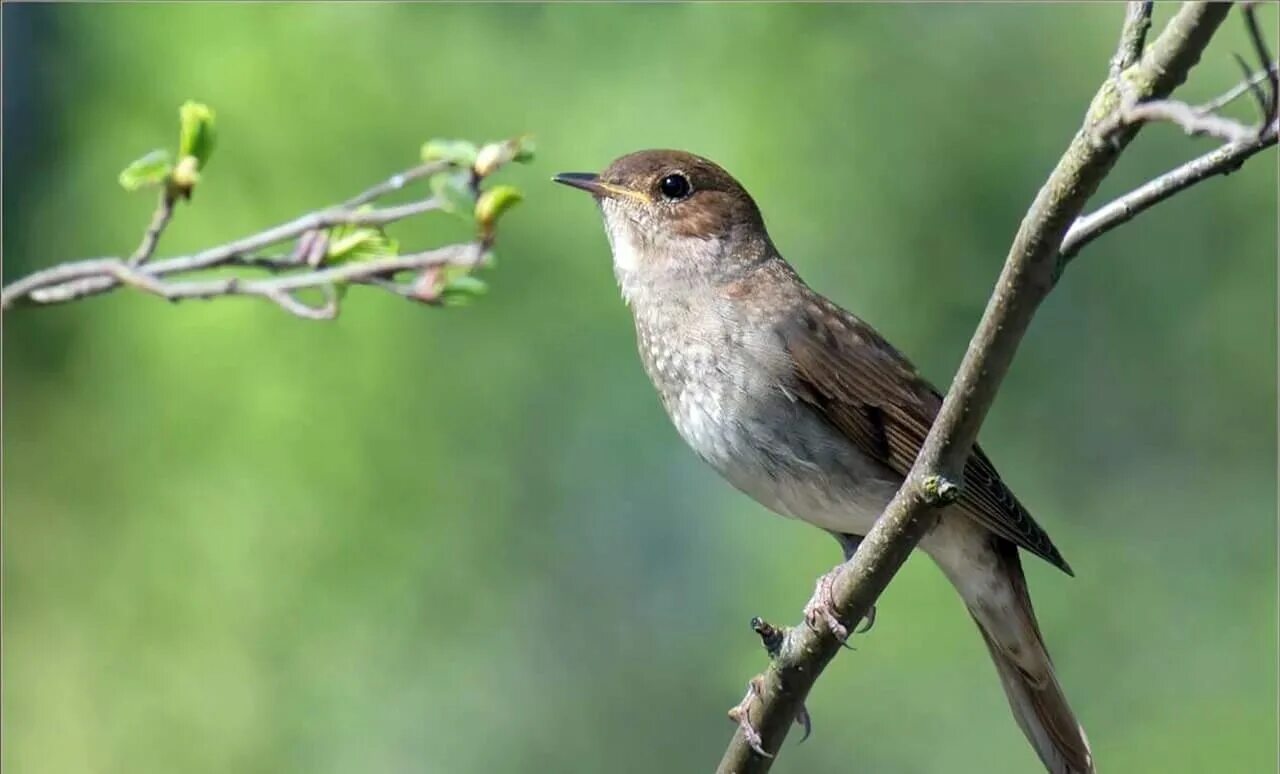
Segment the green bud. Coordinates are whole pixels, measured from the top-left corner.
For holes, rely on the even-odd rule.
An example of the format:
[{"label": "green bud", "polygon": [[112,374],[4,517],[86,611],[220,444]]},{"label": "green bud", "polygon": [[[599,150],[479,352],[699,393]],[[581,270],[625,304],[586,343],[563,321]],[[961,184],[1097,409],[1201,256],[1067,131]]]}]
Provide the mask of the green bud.
[{"label": "green bud", "polygon": [[193,156],[188,155],[181,158],[173,171],[172,178],[173,185],[180,191],[188,195],[200,178],[198,160]]},{"label": "green bud", "polygon": [[502,166],[513,161],[523,163],[533,159],[533,141],[529,135],[504,141],[487,144],[478,152],[473,168],[476,174],[481,177],[486,177],[492,174]]},{"label": "green bud", "polygon": [[512,186],[506,185],[501,185],[483,192],[475,204],[475,219],[482,229],[491,229],[500,217],[523,198],[519,190]]}]

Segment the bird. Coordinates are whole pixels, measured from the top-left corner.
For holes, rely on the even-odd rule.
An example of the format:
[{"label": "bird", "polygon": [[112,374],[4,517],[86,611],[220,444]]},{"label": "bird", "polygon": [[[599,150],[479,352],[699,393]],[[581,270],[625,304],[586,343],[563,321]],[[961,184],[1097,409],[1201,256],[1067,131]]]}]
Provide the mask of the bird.
[{"label": "bird", "polygon": [[[715,162],[685,151],[656,149],[633,152],[615,160],[599,173],[560,173],[553,181],[588,192],[599,207],[621,296],[632,313],[640,359],[672,424],[688,446],[732,485],[772,512],[812,524],[837,538],[847,561],[905,479],[941,406],[942,397],[902,353],[864,321],[809,287],[773,244],[758,205],[742,184]],[[1088,774],[1095,771],[1090,744],[1060,685],[1034,613],[1019,554],[1021,548],[1073,576],[1071,568],[1045,532],[1004,483],[990,459],[976,444],[965,465],[962,491],[917,546],[935,562],[963,600],[988,649],[1018,725],[1050,774]],[[825,620],[839,638],[848,634],[831,613],[828,600],[806,610],[806,618]]]}]

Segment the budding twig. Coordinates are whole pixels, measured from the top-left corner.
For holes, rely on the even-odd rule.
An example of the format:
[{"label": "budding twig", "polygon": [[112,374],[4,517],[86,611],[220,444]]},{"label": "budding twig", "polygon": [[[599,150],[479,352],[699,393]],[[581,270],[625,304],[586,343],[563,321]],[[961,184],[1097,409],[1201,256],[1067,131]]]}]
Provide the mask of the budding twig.
[{"label": "budding twig", "polygon": [[[312,212],[248,236],[195,253],[161,260],[150,260],[174,210],[177,198],[167,185],[139,247],[128,259],[98,258],[61,264],[23,277],[3,289],[0,306],[6,310],[19,303],[41,305],[64,303],[128,286],[171,301],[237,296],[254,296],[266,299],[292,314],[307,319],[330,319],[338,313],[337,285],[363,283],[422,303],[437,303],[441,296],[421,283],[399,283],[394,275],[453,266],[471,269],[482,263],[491,233],[470,242],[390,257],[356,261],[325,268],[326,230],[341,226],[383,227],[408,218],[446,208],[446,203],[434,195],[399,205],[369,209],[367,205],[418,180],[449,171],[458,165],[447,161],[430,161],[400,172],[333,207]],[[270,280],[239,276],[173,281],[172,277],[221,268],[263,269],[285,275]],[[288,257],[260,255],[263,250],[298,239],[298,248]],[[316,288],[325,294],[326,302],[316,307],[298,300],[297,292]],[[472,172],[471,186],[477,186],[481,177]]]}]

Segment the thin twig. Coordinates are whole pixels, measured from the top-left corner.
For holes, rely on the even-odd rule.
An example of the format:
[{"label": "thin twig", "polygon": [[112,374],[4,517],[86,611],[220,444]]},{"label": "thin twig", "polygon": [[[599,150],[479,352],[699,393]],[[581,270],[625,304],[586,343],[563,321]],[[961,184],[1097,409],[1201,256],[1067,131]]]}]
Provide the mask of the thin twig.
[{"label": "thin twig", "polygon": [[1202,113],[1187,103],[1175,100],[1154,100],[1122,107],[1117,113],[1117,124],[1129,125],[1159,121],[1174,123],[1191,136],[1211,136],[1227,142],[1239,142],[1258,133],[1258,129],[1229,118],[1210,113]]},{"label": "thin twig", "polygon": [[388,194],[401,190],[410,183],[421,178],[425,178],[449,169],[450,163],[442,161],[432,161],[417,166],[397,174],[349,199],[342,204],[343,209],[355,209]]},{"label": "thin twig", "polygon": [[[301,315],[323,320],[332,317],[327,310],[334,305],[331,289],[338,284],[381,283],[397,273],[448,265],[472,267],[479,247],[478,243],[467,243],[411,254],[356,262],[312,272],[297,273],[270,279],[255,280],[233,277],[166,282],[154,273],[130,266],[126,263],[112,259],[103,262],[96,269],[101,273],[108,274],[120,283],[171,301],[241,295],[266,298],[295,313],[304,306],[309,312]],[[330,294],[330,302],[320,308],[306,307],[296,300],[295,293],[315,288]],[[34,297],[58,288],[35,290]]]},{"label": "thin twig", "polygon": [[[156,246],[172,216],[178,193],[167,185],[138,249],[127,259],[109,257],[63,263],[28,275],[6,286],[0,294],[0,308],[7,309],[18,303],[41,305],[64,303],[128,286],[172,301],[230,296],[257,296],[271,301],[292,314],[310,319],[329,319],[336,315],[339,300],[336,285],[366,284],[424,304],[444,303],[444,266],[454,266],[470,272],[483,263],[494,240],[493,222],[480,222],[474,241],[404,255],[356,260],[327,268],[324,263],[335,260],[331,229],[340,226],[380,228],[425,213],[446,209],[446,201],[434,196],[391,206],[371,208],[374,201],[405,188],[412,182],[454,170],[466,173],[471,196],[480,197],[482,179],[529,152],[525,138],[483,146],[470,167],[450,160],[431,160],[397,173],[333,207],[314,211],[251,235],[189,255],[152,261]],[[261,269],[276,275],[269,279],[238,276],[174,280],[174,276],[228,268]],[[316,289],[325,294],[326,303],[314,307],[299,300],[297,292]],[[267,249],[289,242],[296,242],[288,255],[262,255]],[[414,271],[417,277],[407,283],[396,282],[396,273]]]},{"label": "thin twig", "polygon": [[1256,55],[1262,68],[1267,72],[1270,87],[1269,100],[1261,103],[1263,123],[1264,127],[1269,125],[1277,119],[1277,111],[1280,107],[1280,75],[1274,67],[1270,65],[1272,58],[1258,22],[1254,2],[1247,2],[1242,5],[1243,14],[1247,30]]},{"label": "thin twig", "polygon": [[1213,100],[1194,106],[1193,110],[1199,114],[1206,114],[1213,113],[1225,107],[1243,95],[1250,92],[1257,85],[1268,80],[1277,73],[1280,62],[1272,61],[1265,70],[1254,73],[1246,80]]},{"label": "thin twig", "polygon": [[1122,27],[1118,48],[1110,63],[1110,74],[1113,79],[1118,78],[1120,74],[1140,60],[1151,23],[1153,4],[1152,0],[1139,0],[1126,3],[1126,14]]},{"label": "thin twig", "polygon": [[[220,266],[256,253],[271,246],[300,237],[304,234],[340,225],[384,226],[406,218],[440,209],[441,205],[434,197],[398,206],[361,211],[340,208],[310,213],[250,236],[191,255],[151,262],[145,265],[145,273],[156,276],[196,271]],[[119,261],[112,259],[92,259],[62,264],[31,274],[5,287],[0,298],[0,308],[8,309],[19,299],[28,299],[40,304],[54,304],[75,300],[115,289],[122,284],[119,273],[112,270]]]},{"label": "thin twig", "polygon": [[172,218],[177,198],[171,186],[165,185],[160,192],[156,209],[139,246],[127,261],[130,266],[138,266],[150,259],[156,249],[160,237]]},{"label": "thin twig", "polygon": [[1213,176],[1227,174],[1239,168],[1249,157],[1278,143],[1275,124],[1263,137],[1224,145],[1148,182],[1136,189],[1110,202],[1091,213],[1078,219],[1072,226],[1063,241],[1060,254],[1064,265],[1090,242],[1148,209],[1193,185]]},{"label": "thin twig", "polygon": [[[842,621],[861,621],[922,536],[935,524],[940,508],[954,497],[963,481],[962,473],[978,431],[1037,307],[1052,289],[1057,275],[1057,254],[1065,233],[1140,127],[1121,127],[1107,144],[1094,142],[1096,116],[1106,116],[1121,100],[1119,84],[1109,77],[1093,100],[1086,124],[1076,135],[1034,201],[1019,228],[998,282],[940,411],[906,480],[852,557],[837,568],[830,590],[835,614]],[[740,707],[739,717],[751,720],[750,728],[738,727],[720,763],[720,774],[749,774],[768,771],[816,679],[841,648],[838,639],[824,626],[814,629],[801,625],[789,629],[779,653]],[[1138,61],[1132,87],[1140,99],[1162,99],[1185,79],[1230,8],[1206,3],[1186,3]]]}]

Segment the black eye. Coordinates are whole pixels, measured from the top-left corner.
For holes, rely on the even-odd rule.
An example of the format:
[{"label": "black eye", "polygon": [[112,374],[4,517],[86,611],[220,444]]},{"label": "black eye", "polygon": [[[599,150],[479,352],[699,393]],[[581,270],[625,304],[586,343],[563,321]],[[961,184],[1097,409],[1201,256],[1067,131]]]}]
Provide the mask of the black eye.
[{"label": "black eye", "polygon": [[666,198],[674,200],[682,199],[689,195],[691,188],[689,181],[684,175],[677,173],[668,175],[661,180],[659,184],[659,188],[661,192]]}]

